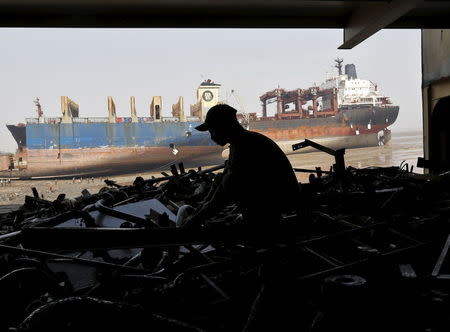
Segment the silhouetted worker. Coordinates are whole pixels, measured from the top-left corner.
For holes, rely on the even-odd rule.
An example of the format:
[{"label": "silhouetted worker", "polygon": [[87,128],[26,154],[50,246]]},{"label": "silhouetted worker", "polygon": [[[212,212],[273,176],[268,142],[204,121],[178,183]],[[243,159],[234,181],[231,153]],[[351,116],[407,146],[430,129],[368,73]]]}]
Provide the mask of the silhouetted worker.
[{"label": "silhouetted worker", "polygon": [[264,135],[244,129],[237,120],[236,115],[237,111],[228,105],[220,104],[209,109],[204,123],[195,128],[200,131],[209,131],[213,141],[222,146],[230,143],[230,151],[229,158],[222,176],[220,182],[216,183],[216,189],[202,207],[185,220],[184,226],[192,226],[201,224],[205,219],[224,207],[225,204],[233,202],[238,204],[249,226],[269,227],[281,219],[281,212],[295,211],[299,202],[300,188],[292,167],[286,156],[276,143]]}]

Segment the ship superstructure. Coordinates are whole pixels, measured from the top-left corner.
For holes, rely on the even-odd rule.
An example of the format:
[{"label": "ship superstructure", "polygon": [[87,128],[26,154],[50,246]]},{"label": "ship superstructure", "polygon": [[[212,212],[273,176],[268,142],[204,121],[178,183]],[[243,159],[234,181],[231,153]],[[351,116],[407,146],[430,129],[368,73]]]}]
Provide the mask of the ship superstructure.
[{"label": "ship superstructure", "polygon": [[338,70],[338,75],[326,79],[326,81],[319,86],[320,90],[337,89],[337,100],[339,107],[347,106],[356,104],[363,105],[369,104],[375,106],[392,105],[389,97],[382,95],[378,89],[378,85],[369,80],[358,78],[356,68],[354,64],[349,64],[345,65],[345,73],[342,72],[342,59],[336,59],[336,67]]}]

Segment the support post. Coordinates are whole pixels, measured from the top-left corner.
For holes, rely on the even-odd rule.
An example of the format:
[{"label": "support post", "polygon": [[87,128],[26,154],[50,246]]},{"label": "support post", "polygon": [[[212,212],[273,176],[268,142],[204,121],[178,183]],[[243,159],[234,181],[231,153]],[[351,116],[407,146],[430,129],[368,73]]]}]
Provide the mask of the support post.
[{"label": "support post", "polygon": [[184,97],[180,96],[177,103],[172,105],[172,116],[174,117],[178,117],[180,122],[186,122],[186,117],[184,111],[184,107],[183,98]]},{"label": "support post", "polygon": [[282,98],[280,89],[277,89],[277,98],[276,96],[277,104],[277,116],[280,117],[283,112],[283,98]]},{"label": "support post", "polygon": [[69,98],[66,96],[61,96],[61,108],[62,116],[61,123],[71,123],[73,122],[72,118],[75,117],[73,116],[78,117],[79,113],[79,106]]},{"label": "support post", "polygon": [[152,98],[152,102],[150,106],[150,115],[153,119],[153,121],[161,121],[162,119],[162,100],[161,96],[155,96]]},{"label": "support post", "polygon": [[115,104],[112,97],[110,96],[108,96],[108,122],[111,123],[116,123],[116,111]]},{"label": "support post", "polygon": [[314,118],[317,118],[317,98],[315,97],[314,96],[312,100],[313,106],[313,114]]},{"label": "support post", "polygon": [[302,106],[301,97],[301,89],[297,89],[296,103],[295,104],[296,110],[299,114],[301,119],[302,118],[304,117]]},{"label": "support post", "polygon": [[133,123],[137,123],[138,121],[138,119],[135,104],[135,97],[133,96],[131,97],[130,98],[131,116],[131,122]]}]

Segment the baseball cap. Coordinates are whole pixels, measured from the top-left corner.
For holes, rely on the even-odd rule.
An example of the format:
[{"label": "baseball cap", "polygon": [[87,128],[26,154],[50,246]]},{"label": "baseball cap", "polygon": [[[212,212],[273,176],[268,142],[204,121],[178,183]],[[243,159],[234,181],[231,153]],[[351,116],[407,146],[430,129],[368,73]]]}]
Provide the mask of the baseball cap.
[{"label": "baseball cap", "polygon": [[199,131],[206,131],[210,129],[210,128],[214,128],[236,122],[237,120],[236,116],[237,110],[230,106],[226,104],[219,104],[210,108],[207,113],[204,123],[194,128]]}]

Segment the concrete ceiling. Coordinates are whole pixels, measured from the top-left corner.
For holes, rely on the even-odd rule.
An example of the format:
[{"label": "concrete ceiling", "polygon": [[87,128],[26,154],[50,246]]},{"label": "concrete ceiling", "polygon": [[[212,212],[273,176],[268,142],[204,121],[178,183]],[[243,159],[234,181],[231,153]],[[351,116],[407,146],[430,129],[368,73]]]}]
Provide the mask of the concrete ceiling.
[{"label": "concrete ceiling", "polygon": [[169,27],[178,28],[338,28],[344,29],[344,42],[341,48],[351,48],[382,28],[450,28],[450,1],[404,0],[380,1],[266,0],[0,0],[0,27],[76,27],[165,28]]}]

